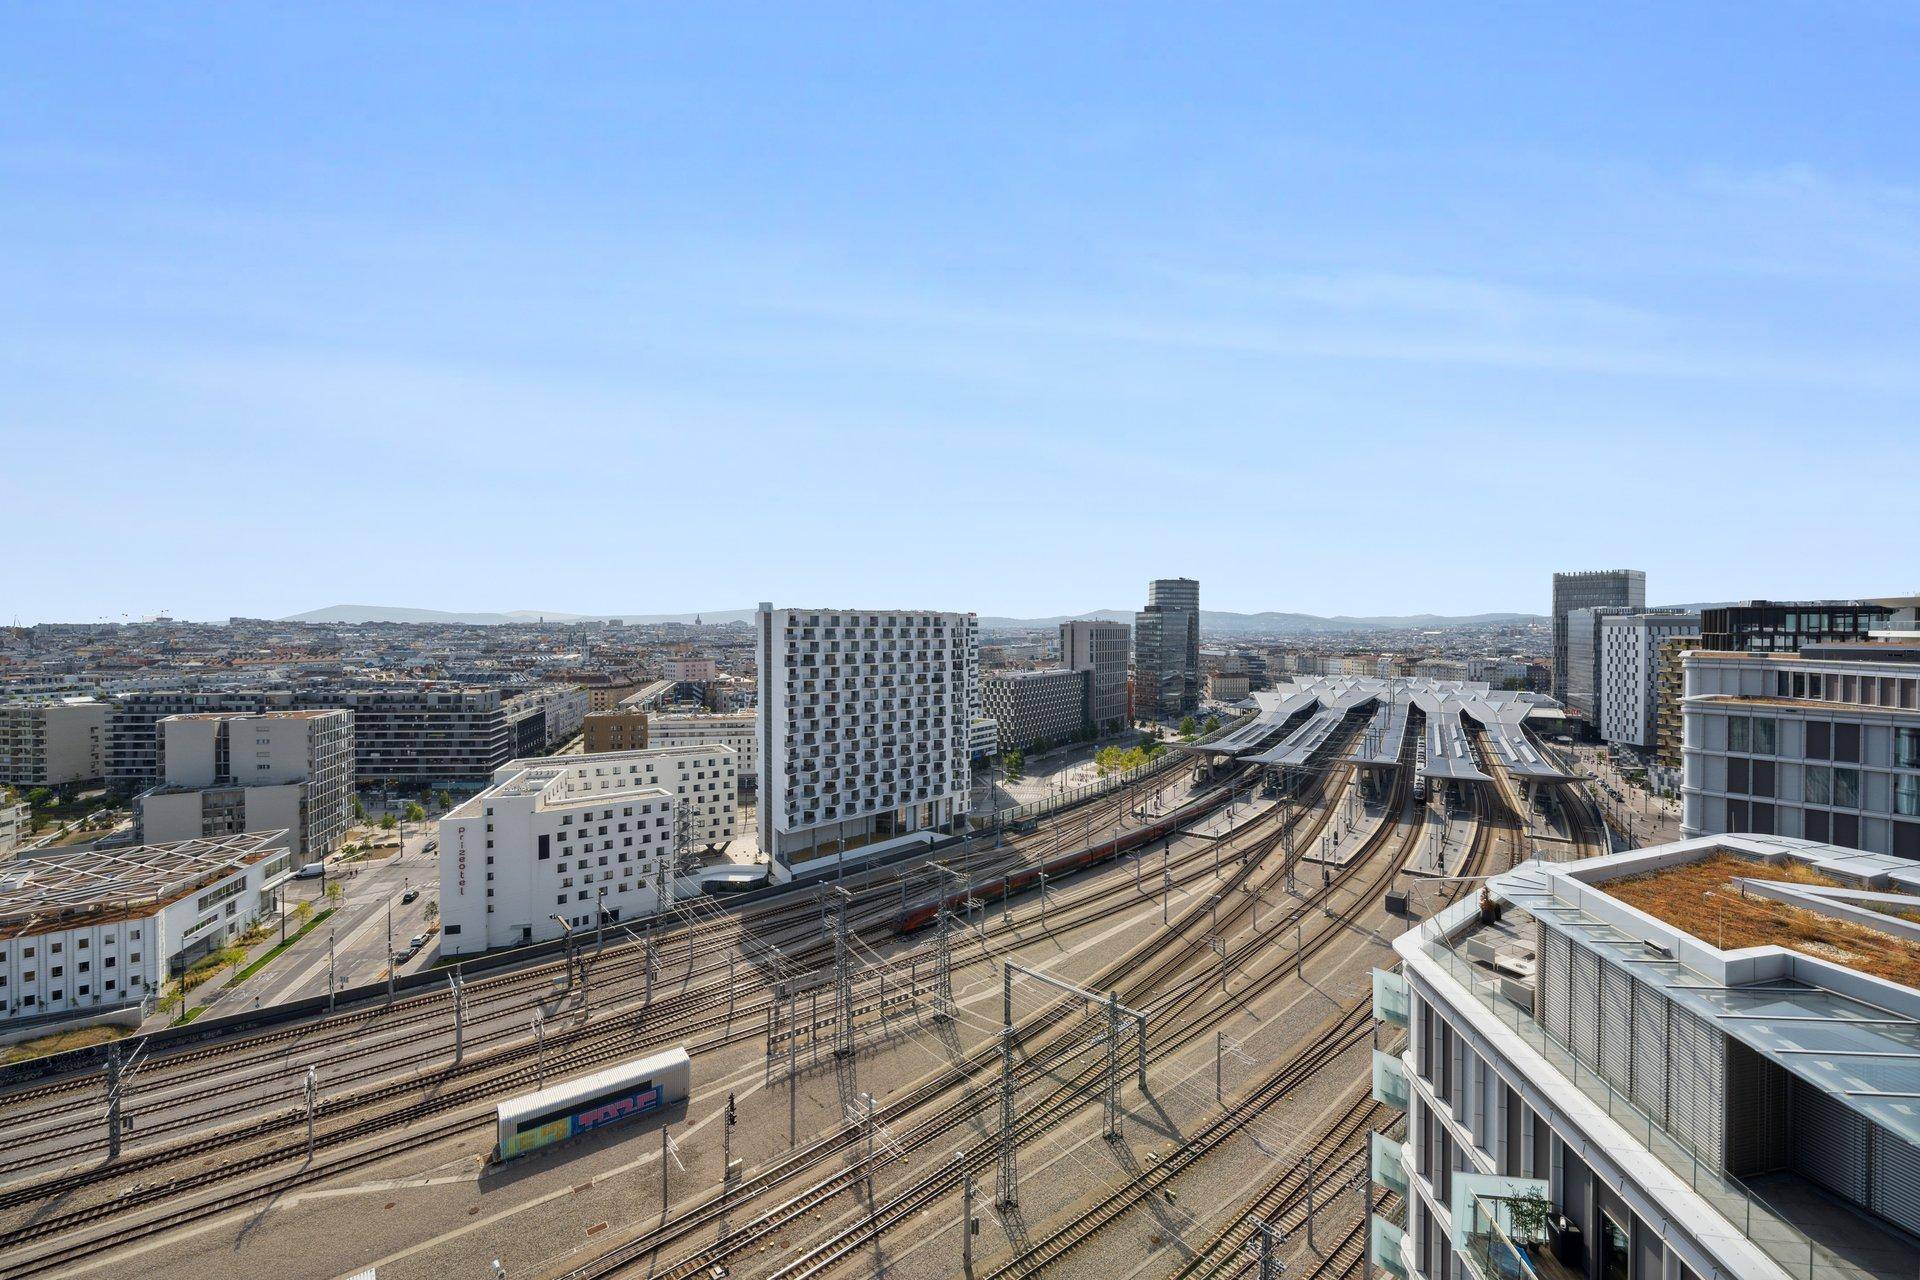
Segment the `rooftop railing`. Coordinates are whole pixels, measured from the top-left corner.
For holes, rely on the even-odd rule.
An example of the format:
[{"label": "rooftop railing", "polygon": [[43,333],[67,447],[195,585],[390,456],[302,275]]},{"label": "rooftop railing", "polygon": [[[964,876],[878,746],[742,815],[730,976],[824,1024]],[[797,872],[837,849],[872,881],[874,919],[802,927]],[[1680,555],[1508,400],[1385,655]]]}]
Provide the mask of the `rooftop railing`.
[{"label": "rooftop railing", "polygon": [[1610,1117],[1791,1276],[1814,1280],[1874,1280],[1891,1273],[1860,1267],[1813,1240],[1784,1213],[1741,1184],[1730,1179],[1672,1135],[1525,1011],[1502,996],[1500,979],[1483,972],[1451,946],[1441,914],[1420,925],[1420,940],[1425,953],[1552,1065],[1588,1099],[1603,1108]]}]

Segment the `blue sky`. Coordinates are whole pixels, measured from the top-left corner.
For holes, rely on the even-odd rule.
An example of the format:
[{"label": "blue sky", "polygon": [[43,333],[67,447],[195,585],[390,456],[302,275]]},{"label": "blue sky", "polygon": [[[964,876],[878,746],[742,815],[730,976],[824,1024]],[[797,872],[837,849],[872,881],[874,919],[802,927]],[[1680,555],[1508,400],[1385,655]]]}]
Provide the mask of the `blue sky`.
[{"label": "blue sky", "polygon": [[1920,461],[1920,7],[1780,3],[1756,6],[567,6],[41,6],[12,13],[0,57],[0,527],[16,553],[0,571],[0,621],[283,613],[344,601],[458,609],[661,612],[807,602],[929,605],[1028,615],[1136,605],[1150,576],[1197,575],[1208,607],[1338,613],[1544,609],[1554,568],[1644,567],[1656,601],[1920,590],[1912,505]]}]

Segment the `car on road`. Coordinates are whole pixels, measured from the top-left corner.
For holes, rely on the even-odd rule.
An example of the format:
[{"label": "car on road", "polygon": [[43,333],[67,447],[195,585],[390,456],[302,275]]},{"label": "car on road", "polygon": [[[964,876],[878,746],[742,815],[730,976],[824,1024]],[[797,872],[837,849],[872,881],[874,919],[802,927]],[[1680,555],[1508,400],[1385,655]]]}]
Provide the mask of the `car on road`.
[{"label": "car on road", "polygon": [[411,950],[416,952],[425,946],[427,942],[427,935],[423,934],[413,935],[409,942],[409,946]]},{"label": "car on road", "polygon": [[431,853],[437,850],[437,840],[429,840],[423,845],[422,849],[423,853]]},{"label": "car on road", "polygon": [[409,904],[416,900],[419,896],[420,891],[416,888],[409,888],[405,890],[401,897],[402,904]]}]

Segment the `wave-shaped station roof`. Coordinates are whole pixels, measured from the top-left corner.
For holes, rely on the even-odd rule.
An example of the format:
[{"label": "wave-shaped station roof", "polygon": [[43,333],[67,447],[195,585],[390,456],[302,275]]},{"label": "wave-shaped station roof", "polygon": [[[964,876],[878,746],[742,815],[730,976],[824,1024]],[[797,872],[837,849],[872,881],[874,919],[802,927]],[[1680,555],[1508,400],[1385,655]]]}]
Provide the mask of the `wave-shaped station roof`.
[{"label": "wave-shaped station roof", "polygon": [[1485,682],[1355,676],[1301,677],[1253,694],[1260,711],[1250,722],[1211,742],[1190,744],[1187,749],[1261,764],[1300,765],[1321,749],[1349,713],[1373,706],[1370,727],[1347,760],[1356,763],[1386,765],[1398,762],[1412,709],[1418,707],[1426,720],[1425,738],[1418,756],[1418,771],[1428,777],[1461,780],[1488,780],[1475,761],[1462,715],[1472,719],[1482,730],[1493,761],[1517,778],[1563,779],[1568,776],[1545,759],[1521,728],[1528,715],[1553,708],[1551,700],[1540,694],[1492,689]]}]

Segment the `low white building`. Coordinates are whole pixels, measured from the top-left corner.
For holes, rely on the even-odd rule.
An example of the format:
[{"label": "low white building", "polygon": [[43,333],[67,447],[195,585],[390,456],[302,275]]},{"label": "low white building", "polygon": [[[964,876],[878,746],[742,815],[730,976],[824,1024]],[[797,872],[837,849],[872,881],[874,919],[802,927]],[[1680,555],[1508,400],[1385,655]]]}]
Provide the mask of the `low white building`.
[{"label": "low white building", "polygon": [[55,1015],[94,1012],[132,1003],[160,990],[168,977],[222,946],[277,907],[279,886],[291,875],[285,832],[275,831],[106,850],[99,849],[19,859],[0,871],[0,1025]]},{"label": "low white building", "polygon": [[689,746],[718,745],[730,747],[737,753],[739,781],[743,786],[756,784],[758,776],[758,755],[756,747],[756,718],[752,710],[729,713],[655,714],[647,718],[647,744],[650,749]]},{"label": "low white building", "polygon": [[439,824],[441,955],[461,955],[553,939],[570,929],[645,917],[671,905],[676,895],[675,848],[691,853],[726,845],[737,833],[737,754],[727,745],[692,746],[512,761],[495,772],[490,786],[446,815]]}]

